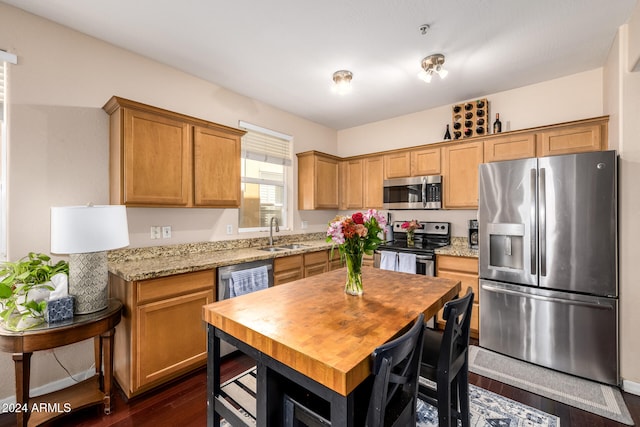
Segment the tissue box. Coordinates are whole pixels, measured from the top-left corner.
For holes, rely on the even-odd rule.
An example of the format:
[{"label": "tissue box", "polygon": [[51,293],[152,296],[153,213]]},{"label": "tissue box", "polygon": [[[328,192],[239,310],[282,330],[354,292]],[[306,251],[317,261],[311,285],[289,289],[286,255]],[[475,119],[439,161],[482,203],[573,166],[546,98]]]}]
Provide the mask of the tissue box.
[{"label": "tissue box", "polygon": [[59,322],[73,318],[73,314],[74,300],[73,296],[68,296],[53,300],[47,301],[47,307],[44,313],[46,322],[51,323]]}]

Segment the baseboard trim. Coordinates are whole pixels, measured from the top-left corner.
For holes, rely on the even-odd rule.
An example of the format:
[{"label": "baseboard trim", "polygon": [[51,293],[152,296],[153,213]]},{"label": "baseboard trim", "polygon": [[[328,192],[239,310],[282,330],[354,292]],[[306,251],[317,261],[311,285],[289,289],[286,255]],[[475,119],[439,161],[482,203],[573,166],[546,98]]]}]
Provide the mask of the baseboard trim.
[{"label": "baseboard trim", "polygon": [[[48,383],[30,390],[30,396],[37,396],[49,393],[63,389],[85,380],[94,376],[96,372],[94,368],[89,368],[91,369],[74,374],[75,382],[73,378],[68,377]],[[12,395],[0,400],[0,408],[10,406],[16,404],[16,396]]]},{"label": "baseboard trim", "polygon": [[635,382],[627,380],[623,380],[622,384],[622,388],[625,392],[636,395],[640,396],[640,383]]}]

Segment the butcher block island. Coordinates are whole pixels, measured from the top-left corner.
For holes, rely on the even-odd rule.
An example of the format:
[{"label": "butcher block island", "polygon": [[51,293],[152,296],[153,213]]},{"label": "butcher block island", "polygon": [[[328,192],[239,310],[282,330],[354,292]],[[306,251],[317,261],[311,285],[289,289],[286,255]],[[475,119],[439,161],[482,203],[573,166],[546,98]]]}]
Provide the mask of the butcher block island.
[{"label": "butcher block island", "polygon": [[343,425],[346,414],[354,414],[354,391],[371,375],[370,356],[374,349],[404,332],[422,312],[429,319],[460,292],[460,282],[455,280],[394,272],[364,266],[363,271],[364,295],[352,296],[344,293],[346,271],[341,269],[226,300],[203,306],[203,318],[208,324],[208,418],[216,427],[222,416],[234,425],[244,425],[243,415],[233,411],[220,393],[220,339],[229,342],[256,359],[258,388],[255,411],[259,425],[280,425],[283,394],[288,391],[282,381],[295,383],[331,402],[332,424]]}]

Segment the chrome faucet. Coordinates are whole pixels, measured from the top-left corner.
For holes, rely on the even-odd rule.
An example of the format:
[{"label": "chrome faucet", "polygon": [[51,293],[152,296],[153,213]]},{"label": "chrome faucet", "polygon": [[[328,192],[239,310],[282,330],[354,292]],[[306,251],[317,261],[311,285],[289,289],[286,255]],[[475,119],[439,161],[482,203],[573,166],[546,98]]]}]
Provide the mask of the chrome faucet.
[{"label": "chrome faucet", "polygon": [[272,246],[273,246],[274,243],[273,238],[273,226],[275,220],[275,231],[278,232],[279,232],[279,225],[277,217],[273,216],[270,221],[270,226],[269,245]]}]

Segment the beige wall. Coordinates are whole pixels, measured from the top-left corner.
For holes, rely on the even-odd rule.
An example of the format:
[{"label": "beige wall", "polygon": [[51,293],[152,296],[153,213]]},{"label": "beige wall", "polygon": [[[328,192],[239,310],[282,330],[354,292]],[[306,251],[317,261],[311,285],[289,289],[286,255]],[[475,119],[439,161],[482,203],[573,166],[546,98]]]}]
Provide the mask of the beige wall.
[{"label": "beige wall", "polygon": [[640,320],[640,312],[637,308],[637,303],[640,299],[640,279],[635,268],[640,257],[640,250],[637,244],[637,238],[640,234],[640,225],[637,220],[640,216],[640,193],[637,187],[640,180],[640,109],[640,70],[631,72],[637,60],[639,41],[630,37],[634,34],[640,34],[640,4],[635,10],[627,25],[621,27],[606,63],[604,76],[605,86],[605,112],[612,116],[610,135],[617,145],[617,149],[620,155],[619,172],[619,237],[620,328],[621,371],[624,389],[640,395],[640,367],[637,362],[640,351],[640,335],[637,331]]},{"label": "beige wall", "polygon": [[[450,118],[450,105],[339,132],[316,124],[139,56],[0,3],[0,47],[18,55],[19,64],[10,68],[9,167],[9,258],[14,259],[30,251],[49,252],[49,207],[59,205],[108,202],[108,116],[100,109],[113,94],[231,126],[243,120],[294,136],[294,153],[313,149],[344,156],[439,141]],[[486,95],[491,101],[491,113],[500,112],[505,128],[513,129],[603,115],[603,71],[598,69],[584,73],[506,92]],[[236,238],[225,234],[226,223],[237,229],[237,211],[233,209],[127,209],[132,246],[138,246]],[[90,341],[56,350],[59,360],[73,372],[82,372],[92,366],[92,347]],[[31,386],[36,387],[67,377],[48,352],[34,355]],[[466,235],[466,219],[475,218],[476,211],[442,211],[433,213],[419,212],[419,219],[450,220],[454,225],[453,235]],[[640,374],[630,365],[631,355],[640,352],[639,344],[625,333],[627,323],[623,322],[622,349],[633,353],[623,354],[623,377],[640,383]],[[298,211],[292,208],[294,231],[300,232],[300,221],[309,221],[309,231],[324,230],[327,219],[334,213]],[[0,353],[0,399],[13,395],[13,363],[9,355]],[[172,240],[150,241],[149,230],[150,225],[172,225]],[[630,147],[627,158],[637,166],[637,141],[634,153]],[[627,80],[626,87],[638,90],[636,77]],[[627,217],[638,213],[637,197]],[[639,134],[637,129],[623,129],[626,135]],[[290,183],[295,205],[296,185],[294,180]],[[622,260],[629,259],[621,245]],[[621,101],[633,104],[632,96]],[[632,292],[628,286],[620,292]],[[635,179],[640,179],[636,166]]]},{"label": "beige wall", "polygon": [[[51,206],[108,202],[108,116],[101,108],[111,96],[116,95],[234,127],[242,120],[294,136],[294,153],[314,149],[336,154],[336,131],[319,125],[160,64],[0,3],[0,47],[18,56],[18,64],[9,69],[10,78],[8,133],[10,142],[8,187],[9,201],[8,259],[16,259],[31,251],[49,253],[49,211]],[[239,235],[226,236],[226,224],[232,224],[235,233],[238,221],[236,209],[140,209],[127,209],[132,247],[234,238]],[[68,376],[48,352],[34,355],[31,386],[37,387]],[[63,364],[73,372],[81,372],[92,367],[92,347],[89,341],[56,351]],[[301,220],[309,221],[309,231],[323,230],[332,212],[299,212],[291,207],[292,225],[299,233]],[[13,363],[9,354],[0,354],[0,399],[14,394]],[[150,225],[171,225],[173,238],[169,240],[149,240]],[[296,182],[292,179],[288,184],[292,194],[297,194]]]}]

